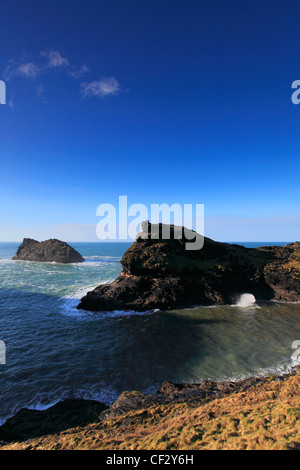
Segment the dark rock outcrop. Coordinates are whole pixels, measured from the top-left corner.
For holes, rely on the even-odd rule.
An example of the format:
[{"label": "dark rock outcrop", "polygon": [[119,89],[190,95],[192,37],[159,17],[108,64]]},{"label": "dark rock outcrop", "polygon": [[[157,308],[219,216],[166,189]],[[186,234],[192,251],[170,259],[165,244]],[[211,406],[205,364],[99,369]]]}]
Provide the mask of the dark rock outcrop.
[{"label": "dark rock outcrop", "polygon": [[98,421],[100,414],[109,407],[96,401],[80,399],[69,399],[64,401],[60,402],[46,410],[42,411],[25,409],[21,409],[14,417],[8,419],[0,428],[0,440],[5,442],[22,441],[29,439],[63,431],[67,429],[85,425]]},{"label": "dark rock outcrop", "polygon": [[12,259],[15,260],[29,261],[44,262],[54,262],[67,264],[68,263],[84,262],[84,258],[73,248],[65,242],[55,239],[51,239],[46,241],[40,242],[29,238],[25,238],[19,247],[16,254]]},{"label": "dark rock outcrop", "polygon": [[259,300],[300,301],[300,243],[298,242],[281,247],[246,248],[242,246],[217,242],[205,237],[203,249],[196,251],[186,250],[186,239],[173,239],[174,226],[171,226],[171,239],[163,239],[161,235],[162,224],[155,226],[160,236],[156,239],[151,238],[151,224],[143,223],[143,231],[125,253],[121,262],[123,268],[119,277],[112,284],[101,285],[83,297],[77,308],[93,311],[127,310],[144,311],[154,309],[186,308],[198,305],[233,304],[241,293],[251,293]]}]

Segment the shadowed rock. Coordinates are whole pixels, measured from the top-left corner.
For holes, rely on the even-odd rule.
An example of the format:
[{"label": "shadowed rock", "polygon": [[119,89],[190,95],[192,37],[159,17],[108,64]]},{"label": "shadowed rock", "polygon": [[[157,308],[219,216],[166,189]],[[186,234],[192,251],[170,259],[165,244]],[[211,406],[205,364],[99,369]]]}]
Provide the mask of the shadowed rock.
[{"label": "shadowed rock", "polygon": [[54,262],[67,264],[68,263],[74,263],[83,262],[84,258],[73,248],[65,242],[55,239],[51,239],[46,241],[40,242],[29,238],[25,238],[19,247],[16,254],[12,259],[17,260],[43,262]]},{"label": "shadowed rock", "polygon": [[46,410],[42,411],[25,409],[21,409],[14,417],[8,419],[5,424],[0,427],[0,441],[8,442],[17,441],[23,441],[31,438],[38,437],[48,434],[56,433],[71,428],[86,425],[97,421],[101,413],[109,407],[96,401],[79,399],[69,399],[64,401],[60,402]]},{"label": "shadowed rock", "polygon": [[[101,285],[83,297],[77,308],[94,311],[130,310],[141,311],[160,309],[184,308],[199,305],[233,304],[239,295],[246,292],[252,294],[260,300],[300,301],[300,243],[298,242],[281,247],[244,248],[243,246],[217,242],[205,237],[203,249],[193,251],[186,250],[186,237],[178,238],[178,227],[170,226],[171,236],[169,240],[162,237],[162,224],[158,224],[154,227],[149,223],[143,223],[143,232],[137,235],[137,239],[125,253],[121,261],[122,271],[119,277],[110,284]],[[156,239],[151,238],[151,232],[156,234]]]}]

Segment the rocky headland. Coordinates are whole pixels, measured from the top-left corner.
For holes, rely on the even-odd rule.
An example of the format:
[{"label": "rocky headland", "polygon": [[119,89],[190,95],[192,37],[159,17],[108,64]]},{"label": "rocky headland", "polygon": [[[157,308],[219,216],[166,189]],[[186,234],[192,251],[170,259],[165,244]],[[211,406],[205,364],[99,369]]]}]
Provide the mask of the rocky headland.
[{"label": "rocky headland", "polygon": [[68,264],[69,263],[76,263],[83,262],[84,258],[73,248],[65,242],[56,239],[52,239],[41,242],[28,238],[24,238],[23,242],[19,247],[16,254],[12,259],[16,260],[42,262],[52,262]]},{"label": "rocky headland", "polygon": [[[300,241],[282,247],[280,246],[253,248],[246,248],[242,246],[218,242],[205,237],[203,249],[197,250],[186,250],[186,240],[184,233],[181,239],[174,237],[174,226],[170,225],[171,239],[162,239],[162,224],[156,225],[154,229],[149,222],[142,223],[143,232],[138,235],[136,240],[125,253],[121,261],[122,271],[119,277],[112,283],[99,286],[82,298],[77,308],[93,311],[129,310],[142,311],[157,309],[185,308],[200,305],[233,304],[241,293],[251,293],[259,300],[270,300],[296,302],[300,300]],[[151,230],[159,235],[155,239],[151,238]]]},{"label": "rocky headland", "polygon": [[125,392],[108,407],[97,402],[81,400],[66,400],[44,411],[22,410],[0,427],[0,450],[147,450],[199,450],[203,449],[262,450],[300,450],[299,410],[300,406],[300,367],[295,367],[290,374],[247,379],[237,382],[215,382],[204,380],[198,384],[164,382],[156,394],[145,394],[138,391]]}]

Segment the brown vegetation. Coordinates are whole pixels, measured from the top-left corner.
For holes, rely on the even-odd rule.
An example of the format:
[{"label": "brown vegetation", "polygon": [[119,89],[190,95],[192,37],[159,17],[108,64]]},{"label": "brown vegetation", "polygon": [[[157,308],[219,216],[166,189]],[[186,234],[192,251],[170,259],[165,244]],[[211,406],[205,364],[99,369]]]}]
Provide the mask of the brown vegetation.
[{"label": "brown vegetation", "polygon": [[157,450],[178,450],[230,449],[237,450],[275,449],[282,450],[300,448],[300,398],[299,394],[300,378],[299,373],[283,377],[272,377],[253,386],[244,391],[238,391],[222,398],[216,398],[200,405],[186,402],[162,404],[128,412],[126,414],[82,427],[72,429],[59,433],[20,443],[3,444],[2,450],[11,449],[65,449],[69,450],[74,449],[138,450],[142,449]]}]

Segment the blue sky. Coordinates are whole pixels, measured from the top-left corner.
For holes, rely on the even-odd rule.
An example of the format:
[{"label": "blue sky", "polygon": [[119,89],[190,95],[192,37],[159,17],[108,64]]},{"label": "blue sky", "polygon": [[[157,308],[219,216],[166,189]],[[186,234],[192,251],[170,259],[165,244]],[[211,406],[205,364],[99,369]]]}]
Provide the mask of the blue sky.
[{"label": "blue sky", "polygon": [[103,203],[117,204],[119,195],[128,195],[128,204],[141,203],[148,205],[156,203],[205,204],[205,235],[218,240],[231,241],[292,241],[299,238],[300,218],[299,192],[300,154],[300,107],[291,103],[292,82],[300,78],[300,3],[296,1],[262,1],[138,0],[81,0],[23,1],[11,0],[0,5],[0,78],[6,82],[7,105],[0,105],[0,136],[1,180],[0,193],[0,241],[18,241],[28,236],[42,240],[51,237],[73,241],[96,240],[96,208]]}]

